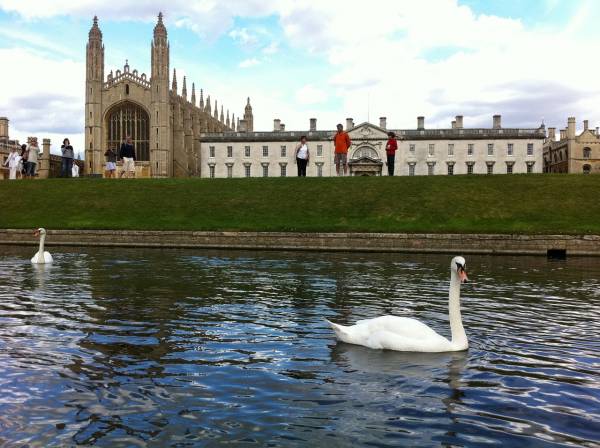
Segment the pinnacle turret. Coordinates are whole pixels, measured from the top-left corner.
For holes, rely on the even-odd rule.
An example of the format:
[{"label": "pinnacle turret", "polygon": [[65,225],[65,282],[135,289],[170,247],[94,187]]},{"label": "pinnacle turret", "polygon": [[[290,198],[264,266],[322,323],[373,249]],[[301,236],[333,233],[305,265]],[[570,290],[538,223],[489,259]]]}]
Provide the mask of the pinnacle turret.
[{"label": "pinnacle turret", "polygon": [[227,110],[226,121],[225,123],[227,127],[230,127],[230,117],[229,110]]},{"label": "pinnacle turret", "polygon": [[215,100],[214,117],[217,121],[218,119],[218,105],[217,100]]},{"label": "pinnacle turret", "polygon": [[173,72],[172,87],[172,91],[177,92],[177,83],[176,70],[174,67]]},{"label": "pinnacle turret", "polygon": [[200,94],[199,107],[200,109],[204,109],[204,102],[203,93],[203,89],[200,89]]},{"label": "pinnacle turret", "polygon": [[196,106],[196,98],[195,89],[195,85],[196,84],[192,83],[192,90],[191,97],[191,101],[194,106]]},{"label": "pinnacle turret", "polygon": [[225,123],[224,117],[223,106],[222,104],[221,107],[220,115],[219,119],[221,123]]},{"label": "pinnacle turret", "polygon": [[183,77],[182,95],[184,99],[187,99],[187,91],[186,80],[186,76]]}]

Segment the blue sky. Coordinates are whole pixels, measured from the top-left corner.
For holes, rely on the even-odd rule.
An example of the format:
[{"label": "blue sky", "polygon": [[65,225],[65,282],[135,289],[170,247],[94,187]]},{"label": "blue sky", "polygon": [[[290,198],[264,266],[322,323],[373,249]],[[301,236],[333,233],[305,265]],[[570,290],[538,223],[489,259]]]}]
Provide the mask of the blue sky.
[{"label": "blue sky", "polygon": [[[390,128],[414,128],[417,115],[426,115],[426,126],[447,127],[455,114],[465,115],[465,126],[490,126],[492,114],[502,113],[504,126],[538,126],[543,118],[548,125],[564,126],[569,115],[588,120],[595,126],[598,121],[597,44],[600,38],[597,24],[598,13],[592,0],[569,1],[553,0],[419,0],[328,1],[256,0],[217,2],[210,0],[135,1],[121,0],[118,5],[88,0],[71,3],[62,1],[0,0],[0,58],[13,62],[14,70],[2,70],[0,82],[0,114],[11,118],[11,136],[22,139],[29,135],[52,138],[55,144],[63,135],[82,143],[85,44],[93,15],[98,14],[106,48],[106,72],[122,67],[126,59],[141,72],[149,72],[151,34],[159,10],[163,11],[171,45],[171,67],[177,68],[180,89],[184,75],[188,76],[188,91],[192,83],[237,115],[242,114],[247,95],[251,97],[257,129],[270,130],[273,118],[280,118],[291,129],[306,129],[311,116],[319,119],[319,128],[332,128],[350,116],[357,122],[368,120],[377,124],[379,116],[387,116]],[[586,60],[580,70],[569,67],[570,61]]]}]

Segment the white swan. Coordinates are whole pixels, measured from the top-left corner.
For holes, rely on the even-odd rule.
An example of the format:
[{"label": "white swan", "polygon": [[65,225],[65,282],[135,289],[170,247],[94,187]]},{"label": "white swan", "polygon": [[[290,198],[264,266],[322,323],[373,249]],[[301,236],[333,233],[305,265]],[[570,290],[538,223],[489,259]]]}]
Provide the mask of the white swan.
[{"label": "white swan", "polygon": [[50,253],[44,250],[44,245],[45,241],[46,231],[44,228],[39,228],[34,232],[34,236],[40,236],[39,248],[38,252],[31,258],[31,263],[38,264],[43,264],[52,263],[53,259]]},{"label": "white swan", "polygon": [[467,281],[466,264],[464,257],[454,257],[451,262],[451,276],[449,294],[449,317],[452,337],[450,341],[416,319],[388,315],[372,319],[362,320],[351,326],[343,326],[328,321],[335,332],[337,339],[347,343],[365,346],[369,348],[413,352],[446,352],[467,350],[468,346],[467,336],[462,324],[460,305],[460,284]]}]

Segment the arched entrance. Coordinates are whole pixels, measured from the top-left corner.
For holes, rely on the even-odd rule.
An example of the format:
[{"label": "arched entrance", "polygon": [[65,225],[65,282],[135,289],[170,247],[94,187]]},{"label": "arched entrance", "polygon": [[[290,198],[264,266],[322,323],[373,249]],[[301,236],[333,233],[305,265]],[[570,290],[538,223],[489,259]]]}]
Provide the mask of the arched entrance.
[{"label": "arched entrance", "polygon": [[126,101],[113,106],[106,115],[107,143],[107,148],[113,148],[118,151],[126,136],[131,136],[132,138],[136,153],[136,159],[139,161],[149,161],[149,132],[150,126],[148,113],[140,106],[131,102]]}]

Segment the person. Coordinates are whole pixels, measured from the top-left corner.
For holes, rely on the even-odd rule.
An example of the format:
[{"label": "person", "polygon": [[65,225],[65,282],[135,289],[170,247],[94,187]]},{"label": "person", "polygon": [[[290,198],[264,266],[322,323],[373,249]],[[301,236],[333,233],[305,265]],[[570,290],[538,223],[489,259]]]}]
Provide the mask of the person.
[{"label": "person", "polygon": [[127,136],[124,143],[121,146],[119,156],[123,162],[122,171],[120,176],[121,178],[125,174],[129,177],[135,177],[135,149],[132,140],[131,136]]},{"label": "person", "polygon": [[307,137],[303,135],[300,139],[300,143],[296,147],[295,151],[297,168],[298,172],[298,177],[306,177],[306,171],[307,165],[309,161],[310,155],[307,143]]},{"label": "person", "polygon": [[62,156],[61,161],[61,172],[60,177],[71,177],[72,175],[73,162],[74,156],[74,152],[73,148],[70,144],[69,138],[65,138],[61,147]]},{"label": "person", "polygon": [[40,151],[39,146],[38,148],[37,138],[33,138],[27,148],[28,159],[27,177],[31,178],[35,177],[37,168],[38,158]]},{"label": "person", "polygon": [[13,180],[17,179],[17,172],[20,166],[21,157],[16,147],[13,147],[4,165],[9,167],[9,180]]},{"label": "person", "polygon": [[72,164],[71,173],[72,177],[75,178],[79,177],[79,166],[75,163]]},{"label": "person", "polygon": [[116,167],[117,155],[114,148],[110,147],[105,153],[106,160],[106,164],[105,177],[108,178],[115,178]]},{"label": "person", "polygon": [[339,177],[341,172],[340,165],[344,166],[343,167],[343,174],[346,175],[348,167],[347,162],[347,156],[348,150],[351,144],[350,138],[347,132],[344,132],[342,124],[337,124],[337,132],[334,136],[333,141],[335,150],[334,163],[336,167],[336,172]]},{"label": "person", "polygon": [[22,144],[21,147],[21,158],[20,167],[19,165],[20,170],[21,178],[25,178],[27,175],[28,167],[28,163],[27,159],[28,155],[27,146],[26,144]]},{"label": "person", "polygon": [[388,134],[388,140],[386,146],[387,161],[388,173],[389,177],[394,175],[395,155],[398,148],[395,133],[390,131]]}]

